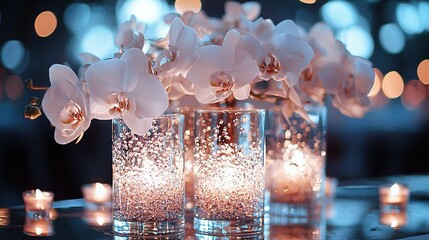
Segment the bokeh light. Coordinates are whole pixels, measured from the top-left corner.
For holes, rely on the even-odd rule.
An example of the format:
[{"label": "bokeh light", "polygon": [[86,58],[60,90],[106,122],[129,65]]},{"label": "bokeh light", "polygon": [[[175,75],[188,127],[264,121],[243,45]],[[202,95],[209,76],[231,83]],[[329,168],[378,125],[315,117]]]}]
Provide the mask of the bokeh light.
[{"label": "bokeh light", "polygon": [[111,30],[104,26],[99,25],[92,28],[85,34],[81,43],[81,52],[88,52],[93,54],[101,58],[109,58],[113,57],[113,53],[115,52],[115,48],[113,40],[114,36]]},{"label": "bokeh light", "polygon": [[394,54],[399,53],[404,49],[405,43],[405,37],[403,33],[399,27],[395,24],[393,23],[389,23],[391,24],[386,24],[381,27],[379,33],[379,38],[381,46],[389,53],[390,53]]},{"label": "bokeh light", "polygon": [[323,5],[321,9],[322,16],[326,23],[332,27],[337,29],[344,28],[351,26],[356,23],[358,16],[355,7],[351,3],[344,1],[330,1]]},{"label": "bokeh light", "polygon": [[426,89],[425,87],[420,81],[416,80],[411,80],[404,86],[404,91],[401,97],[401,100],[403,104],[407,109],[412,110],[417,108],[425,98],[426,96]]},{"label": "bokeh light", "polygon": [[337,36],[345,45],[348,51],[353,55],[359,56],[361,57],[368,58],[372,56],[374,49],[374,41],[370,32],[367,30],[359,26],[354,26],[340,31]]},{"label": "bokeh light", "polygon": [[199,0],[176,0],[175,3],[175,7],[178,13],[182,14],[187,11],[192,11],[196,13],[198,13],[201,9],[201,1]]},{"label": "bokeh light", "polygon": [[1,55],[2,62],[4,66],[10,69],[16,69],[21,63],[24,58],[25,50],[23,45],[20,41],[16,40],[10,40],[5,43],[2,48]]},{"label": "bokeh light", "polygon": [[39,37],[47,37],[51,35],[55,30],[57,26],[57,20],[55,14],[50,11],[44,11],[37,16],[34,23],[34,27],[36,32]]},{"label": "bokeh light", "polygon": [[162,0],[126,0],[124,1],[118,1],[117,6],[117,17],[119,23],[129,20],[132,15],[135,15],[138,20],[147,23],[154,23],[162,19],[162,17],[168,10],[168,6],[166,2]]},{"label": "bokeh light", "polygon": [[299,0],[300,2],[308,4],[313,4],[317,1],[315,0]]},{"label": "bokeh light", "polygon": [[6,79],[5,84],[5,86],[4,86],[6,94],[8,97],[10,99],[14,101],[20,98],[22,94],[24,89],[24,85],[23,81],[21,77],[17,75],[11,75]]},{"label": "bokeh light", "polygon": [[73,31],[78,31],[84,28],[88,23],[91,17],[91,10],[89,6],[87,4],[83,3],[75,3],[70,5],[66,8],[66,9],[64,13],[64,18],[63,18],[65,26],[70,30]]},{"label": "bokeh light", "polygon": [[406,3],[400,3],[397,5],[396,12],[396,17],[399,24],[402,29],[408,34],[416,34],[421,33],[424,29],[423,25],[420,22],[418,13],[417,9],[414,5]]},{"label": "bokeh light", "polygon": [[418,65],[417,72],[419,79],[422,83],[426,85],[429,84],[429,60],[427,59],[425,59]]},{"label": "bokeh light", "polygon": [[384,93],[387,97],[391,99],[399,97],[402,93],[404,89],[404,82],[401,76],[398,72],[394,71],[391,71],[384,76],[382,83],[382,89]]},{"label": "bokeh light", "polygon": [[379,69],[375,68],[374,67],[375,76],[374,83],[370,91],[367,96],[370,97],[376,96],[380,91],[381,87],[381,83],[383,78],[383,74],[382,73]]},{"label": "bokeh light", "polygon": [[421,1],[418,4],[418,9],[419,19],[422,26],[425,27],[426,30],[429,31],[429,2]]}]

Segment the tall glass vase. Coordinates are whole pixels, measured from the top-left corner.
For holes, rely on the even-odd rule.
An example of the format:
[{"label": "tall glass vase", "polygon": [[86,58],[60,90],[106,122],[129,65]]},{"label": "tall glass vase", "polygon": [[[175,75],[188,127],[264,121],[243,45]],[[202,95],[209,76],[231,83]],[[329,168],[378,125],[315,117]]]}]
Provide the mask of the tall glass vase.
[{"label": "tall glass vase", "polygon": [[265,163],[264,162],[264,130],[265,110],[197,110],[195,114],[194,177],[195,205],[194,228],[198,233],[216,235],[228,235],[255,234],[263,231],[263,208]]},{"label": "tall glass vase", "polygon": [[125,236],[160,235],[184,233],[184,162],[183,139],[183,115],[177,114],[159,116],[153,120],[152,127],[147,133],[141,136],[134,133],[128,128],[122,119],[113,120],[113,139],[112,154],[113,160],[112,164],[113,176],[113,229],[116,235]]},{"label": "tall glass vase", "polygon": [[267,166],[266,180],[267,188],[267,209],[269,209],[270,224],[287,224],[288,219],[294,218],[313,219],[318,220],[323,212],[324,187],[325,173],[326,141],[326,107],[322,106],[309,106],[306,106],[306,114],[301,115],[296,113],[287,118],[283,114],[280,107],[274,107],[268,113],[266,134]]}]

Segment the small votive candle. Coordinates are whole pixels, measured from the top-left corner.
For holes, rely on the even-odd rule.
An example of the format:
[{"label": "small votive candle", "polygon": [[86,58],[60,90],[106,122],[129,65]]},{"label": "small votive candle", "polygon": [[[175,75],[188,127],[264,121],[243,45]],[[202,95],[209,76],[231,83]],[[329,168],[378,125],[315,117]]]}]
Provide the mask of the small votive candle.
[{"label": "small votive candle", "polygon": [[387,225],[394,229],[397,229],[407,224],[407,216],[406,211],[393,211],[383,212],[383,210],[380,214],[380,223],[386,225]]},{"label": "small votive candle", "polygon": [[88,184],[83,185],[82,189],[82,193],[84,198],[87,203],[89,203],[97,205],[105,205],[111,203],[112,187],[108,184],[97,183],[99,182],[96,183]]},{"label": "small votive candle", "polygon": [[409,190],[406,186],[395,183],[396,184],[394,184],[390,186],[381,186],[379,189],[379,195],[380,204],[383,210],[395,209],[402,210],[406,208],[408,203],[409,194]]},{"label": "small votive candle", "polygon": [[40,218],[48,217],[49,219],[49,212],[52,207],[54,195],[52,192],[42,191],[38,189],[34,190],[23,191],[23,198],[26,212],[29,217]]},{"label": "small votive candle", "polygon": [[33,236],[51,236],[54,234],[53,225],[51,219],[47,218],[41,218],[41,219],[26,217],[25,222],[24,228],[24,232],[26,235]]}]

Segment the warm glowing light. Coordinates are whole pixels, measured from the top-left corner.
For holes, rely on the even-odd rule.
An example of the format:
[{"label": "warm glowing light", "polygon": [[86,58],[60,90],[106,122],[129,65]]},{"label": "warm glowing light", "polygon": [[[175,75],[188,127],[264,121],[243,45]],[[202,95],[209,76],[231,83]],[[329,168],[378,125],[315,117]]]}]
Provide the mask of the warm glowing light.
[{"label": "warm glowing light", "polygon": [[57,26],[57,21],[56,17],[53,12],[47,11],[43,11],[45,12],[40,13],[37,17],[34,24],[35,30],[38,36],[43,37],[47,37],[51,35],[55,30]]},{"label": "warm glowing light", "polygon": [[40,200],[44,198],[44,196],[42,192],[38,189],[36,189],[35,195],[36,199],[39,199]]},{"label": "warm glowing light", "polygon": [[429,84],[429,60],[427,59],[425,59],[418,65],[417,72],[419,79],[422,83],[426,85]]},{"label": "warm glowing light", "polygon": [[105,189],[104,185],[98,182],[95,185],[95,195],[97,196],[104,195],[106,190]]},{"label": "warm glowing light", "polygon": [[182,14],[187,11],[192,11],[196,13],[198,13],[201,9],[201,1],[199,0],[176,0],[175,3],[175,7],[178,13]]},{"label": "warm glowing light", "polygon": [[392,72],[387,73],[384,78],[382,82],[382,89],[387,98],[391,98],[391,99],[399,97],[402,93],[404,89],[404,84],[403,80],[401,76],[398,72],[394,71],[390,71]]},{"label": "warm glowing light", "polygon": [[374,67],[375,76],[374,83],[370,91],[367,96],[370,97],[376,96],[379,92],[381,88],[381,80],[383,79],[383,75],[379,69],[375,68]]},{"label": "warm glowing light", "polygon": [[398,221],[395,219],[393,219],[391,223],[391,228],[396,228],[398,225]]},{"label": "warm glowing light", "polygon": [[42,229],[39,227],[35,227],[35,231],[36,235],[41,235],[42,233]]},{"label": "warm glowing light", "polygon": [[401,97],[402,102],[405,107],[410,110],[416,109],[425,98],[426,96],[426,89],[425,87],[420,81],[416,80],[410,80],[405,86],[404,91]]},{"label": "warm glowing light", "polygon": [[58,217],[58,213],[56,209],[52,208],[49,212],[49,218],[52,220],[56,220]]},{"label": "warm glowing light", "polygon": [[315,0],[299,0],[300,2],[308,4],[313,4],[317,1]]},{"label": "warm glowing light", "polygon": [[103,217],[99,216],[97,216],[96,221],[99,226],[103,226],[105,222],[105,219]]},{"label": "warm glowing light", "polygon": [[389,195],[396,196],[400,194],[400,188],[398,184],[397,183],[393,184],[390,188],[390,190]]}]

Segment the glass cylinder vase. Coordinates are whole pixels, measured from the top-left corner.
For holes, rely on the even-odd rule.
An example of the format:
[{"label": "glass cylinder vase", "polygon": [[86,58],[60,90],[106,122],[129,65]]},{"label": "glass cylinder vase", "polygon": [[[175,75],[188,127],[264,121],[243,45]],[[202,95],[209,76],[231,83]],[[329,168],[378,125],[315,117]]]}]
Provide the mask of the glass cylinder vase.
[{"label": "glass cylinder vase", "polygon": [[166,235],[184,233],[184,162],[183,139],[183,115],[177,114],[170,115],[163,115],[153,120],[151,129],[145,135],[137,135],[128,128],[122,119],[113,119],[113,141],[112,152],[113,188],[112,208],[113,214],[113,229],[116,235],[129,236],[154,235]]},{"label": "glass cylinder vase", "polygon": [[326,146],[326,107],[322,106],[311,106],[309,105],[305,107],[307,113],[303,114],[294,113],[293,116],[285,117],[282,112],[280,107],[276,106],[269,111],[267,119],[266,140],[267,162],[266,185],[267,183],[266,194],[266,208],[269,212],[270,224],[285,224],[289,221],[299,221],[304,224],[307,220],[292,220],[295,218],[304,218],[311,222],[312,220],[319,221],[323,211]]},{"label": "glass cylinder vase", "polygon": [[263,214],[264,180],[265,165],[264,160],[264,132],[265,110],[197,110],[195,114],[194,175],[195,206],[194,211],[194,228],[198,233],[214,235],[230,235],[255,234],[263,231]]}]

